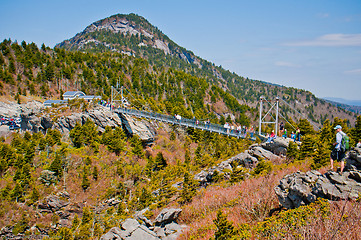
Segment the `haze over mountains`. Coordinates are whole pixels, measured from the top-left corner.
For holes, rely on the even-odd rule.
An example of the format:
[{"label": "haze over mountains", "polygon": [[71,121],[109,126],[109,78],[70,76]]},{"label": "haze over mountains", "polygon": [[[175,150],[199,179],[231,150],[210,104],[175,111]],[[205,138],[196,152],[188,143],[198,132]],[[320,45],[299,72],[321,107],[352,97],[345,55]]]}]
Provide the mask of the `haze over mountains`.
[{"label": "haze over mountains", "polygon": [[324,97],[324,99],[332,101],[353,106],[361,106],[361,100],[352,100],[340,98],[328,97]]}]

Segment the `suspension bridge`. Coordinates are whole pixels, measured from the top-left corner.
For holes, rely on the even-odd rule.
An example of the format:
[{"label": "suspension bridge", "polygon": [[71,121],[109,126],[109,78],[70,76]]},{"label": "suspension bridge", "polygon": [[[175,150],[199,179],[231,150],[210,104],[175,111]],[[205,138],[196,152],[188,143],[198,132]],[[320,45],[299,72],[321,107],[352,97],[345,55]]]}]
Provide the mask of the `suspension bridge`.
[{"label": "suspension bridge", "polygon": [[[130,104],[123,94],[123,87],[121,87],[121,91],[119,94],[118,88],[111,87],[111,110],[119,114],[134,116],[134,117],[150,119],[170,124],[193,128],[225,135],[230,137],[243,138],[249,138],[254,141],[258,137],[262,140],[266,140],[266,134],[261,132],[262,124],[274,124],[276,136],[278,132],[278,127],[279,115],[295,129],[279,111],[279,104],[280,98],[276,97],[274,102],[269,101],[262,96],[260,98],[259,124],[258,133],[249,131],[249,137],[244,129],[235,129],[217,124],[211,123],[208,121],[201,121],[194,119],[190,119],[172,116],[154,112],[150,110],[139,110],[126,107]],[[263,103],[268,103],[269,110],[264,114],[263,110],[265,110]],[[120,102],[121,107],[114,107],[116,102]],[[287,105],[292,108],[287,102],[281,99]],[[296,111],[303,116],[301,113],[294,109]],[[266,121],[267,118],[272,120]],[[128,92],[130,96],[132,95]],[[317,128],[319,127],[313,125]]]},{"label": "suspension bridge", "polygon": [[[226,135],[231,137],[244,138],[246,137],[244,133],[235,129],[226,128],[223,126],[218,124],[214,124],[207,121],[201,121],[193,119],[182,118],[178,119],[176,117],[168,115],[158,113],[139,110],[132,109],[128,108],[120,107],[112,110],[117,113],[134,116],[137,117],[150,119],[163,122],[170,124],[177,125],[185,127],[189,127],[202,130],[216,133]],[[250,140],[255,140],[254,136]]]}]

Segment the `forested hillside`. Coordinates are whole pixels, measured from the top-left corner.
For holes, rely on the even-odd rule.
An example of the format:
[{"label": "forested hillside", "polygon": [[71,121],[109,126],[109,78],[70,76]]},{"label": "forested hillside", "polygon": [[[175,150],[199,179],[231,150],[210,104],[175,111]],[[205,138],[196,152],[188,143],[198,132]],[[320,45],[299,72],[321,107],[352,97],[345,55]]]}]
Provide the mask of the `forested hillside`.
[{"label": "forested hillside", "polygon": [[147,20],[140,16],[133,14],[126,15],[122,14],[118,14],[96,22],[88,26],[85,30],[74,37],[59,44],[55,47],[63,48],[71,51],[78,50],[84,52],[118,52],[146,59],[150,64],[161,68],[168,67],[186,72],[190,74],[204,79],[212,85],[217,86],[230,93],[240,102],[255,108],[261,95],[272,102],[278,96],[289,104],[281,102],[280,106],[282,110],[283,116],[294,120],[302,118],[307,118],[315,124],[320,127],[327,118],[332,119],[335,117],[346,118],[352,123],[354,123],[355,115],[344,110],[333,106],[322,99],[318,99],[311,93],[307,91],[268,83],[263,81],[253,80],[238,75],[213,64],[195,55],[190,51],[183,48],[172,41],[158,29],[150,24]]},{"label": "forested hillside", "polygon": [[[33,100],[60,99],[65,91],[79,90],[91,95],[100,95],[105,102],[110,100],[112,86],[124,86],[124,96],[131,102],[131,108],[143,108],[169,115],[179,114],[183,117],[223,124],[228,121],[231,125],[257,125],[259,111],[258,102],[261,95],[270,100],[280,96],[280,113],[288,121],[285,128],[299,127],[302,134],[301,142],[289,141],[283,152],[268,158],[260,152],[257,159],[250,157],[256,163],[250,167],[239,161],[228,162],[219,172],[217,167],[238,154],[250,154],[252,147],[259,147],[260,140],[238,139],[204,131],[156,122],[149,122],[158,134],[151,145],[146,144],[120,126],[106,127],[100,132],[95,122],[88,119],[82,124],[77,121],[67,135],[49,127],[45,132],[14,131],[0,138],[0,236],[5,238],[84,239],[98,239],[114,227],[121,227],[126,219],[133,218],[142,209],[143,222],[153,221],[164,208],[175,208],[183,210],[177,223],[186,225],[179,239],[293,239],[297,238],[350,239],[360,237],[360,198],[337,202],[319,199],[312,204],[289,210],[282,208],[274,192],[274,188],[283,176],[298,171],[317,170],[324,174],[329,168],[329,158],[335,137],[334,126],[341,125],[350,138],[350,145],[354,146],[361,137],[361,117],[333,106],[303,90],[280,86],[239,76],[196,56],[191,52],[179,46],[142,17],[132,14],[113,16],[94,23],[73,38],[58,45],[53,49],[31,43],[4,40],[0,45],[0,101],[15,101],[19,104]],[[65,105],[57,105],[31,114],[54,121],[82,112],[90,113],[97,108],[105,109],[97,103],[90,104],[80,100],[74,100]],[[174,232],[148,223],[148,232],[159,231],[154,239],[164,238]],[[202,181],[196,180],[195,175],[212,171],[211,177]],[[361,170],[353,169],[355,180]],[[320,127],[319,131],[312,126],[312,122]],[[270,131],[272,126],[266,126],[265,131]]]}]

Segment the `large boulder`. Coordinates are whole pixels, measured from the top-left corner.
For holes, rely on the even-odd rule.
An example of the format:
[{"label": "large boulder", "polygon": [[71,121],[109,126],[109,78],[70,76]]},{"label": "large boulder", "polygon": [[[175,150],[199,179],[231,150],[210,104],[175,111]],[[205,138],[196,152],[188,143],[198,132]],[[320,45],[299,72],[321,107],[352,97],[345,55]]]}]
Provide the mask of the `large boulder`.
[{"label": "large boulder", "polygon": [[137,120],[137,119],[127,115],[123,114],[119,114],[122,120],[124,129],[126,130],[128,134],[133,135],[137,135],[143,142],[150,143],[154,141],[155,134],[155,130],[154,129],[149,122],[150,121],[141,120]]},{"label": "large boulder", "polygon": [[122,239],[131,240],[142,240],[146,239],[153,240],[165,240],[176,239],[181,235],[182,231],[186,226],[184,225],[180,225],[175,222],[179,215],[182,209],[163,209],[159,214],[154,222],[156,226],[153,226],[149,220],[144,224],[144,213],[148,210],[147,208],[138,212],[134,215],[135,219],[131,218],[126,219],[121,225],[121,227],[115,227],[111,229],[99,239],[106,240]]},{"label": "large boulder", "polygon": [[353,170],[357,169],[361,169],[361,148],[359,148],[355,147],[350,150],[349,153],[346,164],[346,169]]},{"label": "large boulder", "polygon": [[260,146],[254,146],[250,148],[249,153],[254,156],[258,158],[259,159],[266,159],[272,161],[279,160],[280,158],[280,157],[272,153],[271,151],[267,150]]},{"label": "large boulder", "polygon": [[60,197],[53,195],[49,195],[51,196],[46,197],[42,202],[38,204],[38,208],[45,211],[49,211],[54,212],[58,211],[63,208],[70,204],[68,203],[70,202],[61,199]]},{"label": "large boulder", "polygon": [[237,161],[238,165],[240,165],[246,168],[252,169],[253,168],[258,164],[258,159],[250,154],[250,153],[248,150],[244,152],[237,155],[232,158],[231,157],[232,161]]},{"label": "large boulder", "polygon": [[168,209],[167,207],[160,212],[154,221],[154,224],[157,226],[163,226],[176,220],[182,211],[182,209],[178,209],[172,208]]},{"label": "large boulder", "polygon": [[344,172],[341,174],[330,171],[324,174],[319,173],[318,171],[313,170],[305,173],[298,172],[288,175],[281,179],[279,184],[274,189],[282,206],[286,208],[296,208],[302,205],[305,205],[315,201],[319,197],[325,198],[330,200],[353,199],[358,197],[361,192],[361,171]]},{"label": "large boulder", "polygon": [[57,181],[57,177],[55,173],[55,172],[48,170],[43,170],[41,173],[39,178],[37,179],[40,181],[44,184],[49,186],[50,185],[53,183],[55,183]]}]

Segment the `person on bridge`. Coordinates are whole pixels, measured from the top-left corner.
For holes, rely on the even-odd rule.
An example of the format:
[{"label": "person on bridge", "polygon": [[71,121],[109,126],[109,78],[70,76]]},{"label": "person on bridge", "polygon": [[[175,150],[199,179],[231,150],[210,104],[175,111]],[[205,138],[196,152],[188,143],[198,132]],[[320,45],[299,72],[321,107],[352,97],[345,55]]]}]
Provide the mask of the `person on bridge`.
[{"label": "person on bridge", "polygon": [[209,119],[205,121],[205,126],[207,130],[209,127],[210,122]]},{"label": "person on bridge", "polygon": [[335,142],[332,144],[336,147],[332,150],[330,157],[331,170],[333,170],[333,166],[334,160],[336,160],[340,162],[340,173],[342,174],[345,164],[344,162],[345,158],[345,153],[341,148],[341,144],[344,133],[342,131],[342,127],[339,125],[338,125],[334,128],[336,131],[336,142]]},{"label": "person on bridge", "polygon": [[238,128],[236,129],[239,136],[241,135],[242,131],[242,126],[240,125],[236,127]]},{"label": "person on bridge", "polygon": [[229,134],[230,126],[228,122],[227,121],[224,125],[225,130],[227,134]]},{"label": "person on bridge", "polygon": [[235,133],[234,132],[235,127],[232,125],[231,126],[231,134]]}]

